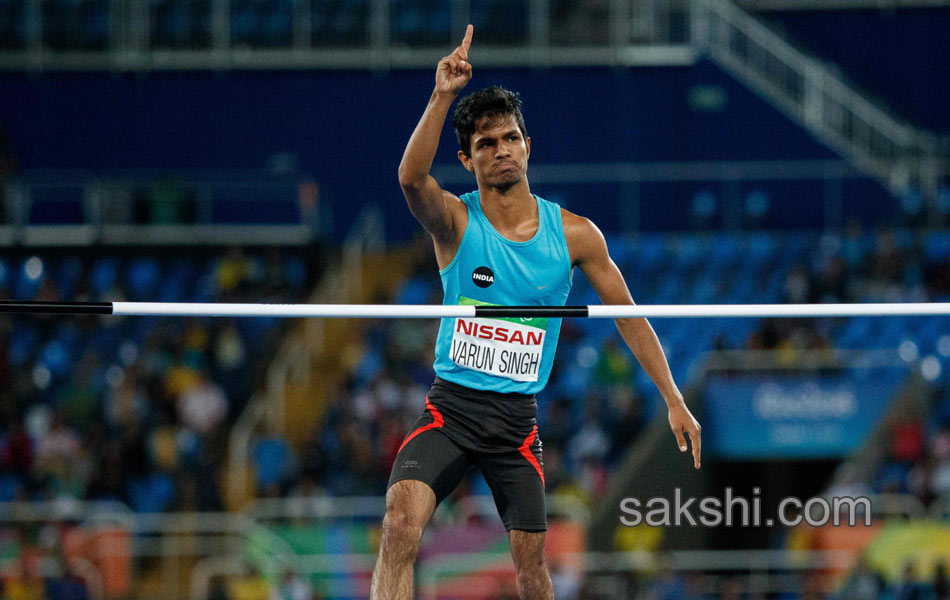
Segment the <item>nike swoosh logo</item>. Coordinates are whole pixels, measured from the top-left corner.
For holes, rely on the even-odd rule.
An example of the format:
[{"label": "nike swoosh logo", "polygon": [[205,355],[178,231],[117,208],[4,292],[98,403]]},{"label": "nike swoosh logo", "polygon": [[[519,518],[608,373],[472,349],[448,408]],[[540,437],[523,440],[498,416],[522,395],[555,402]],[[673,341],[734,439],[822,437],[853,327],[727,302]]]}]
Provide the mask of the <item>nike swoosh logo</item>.
[{"label": "nike swoosh logo", "polygon": [[539,290],[541,290],[547,287],[551,284],[546,284],[548,285],[542,285],[544,286],[538,285],[537,288]]}]

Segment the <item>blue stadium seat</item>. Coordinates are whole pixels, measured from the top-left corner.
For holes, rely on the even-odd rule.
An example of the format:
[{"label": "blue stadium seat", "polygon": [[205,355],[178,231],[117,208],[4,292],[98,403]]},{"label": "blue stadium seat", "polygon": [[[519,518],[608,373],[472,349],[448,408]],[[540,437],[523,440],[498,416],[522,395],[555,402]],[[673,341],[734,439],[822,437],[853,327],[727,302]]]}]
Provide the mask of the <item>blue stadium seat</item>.
[{"label": "blue stadium seat", "polygon": [[0,502],[11,502],[18,499],[19,494],[23,488],[23,483],[20,477],[12,473],[0,473]]},{"label": "blue stadium seat", "polygon": [[707,274],[700,277],[691,287],[688,297],[688,302],[692,304],[711,304],[715,303],[719,300],[717,292],[717,279],[715,275]]},{"label": "blue stadium seat", "polygon": [[70,371],[73,364],[73,358],[68,351],[67,346],[57,339],[53,339],[46,344],[40,354],[39,363],[46,367],[54,378],[60,378],[66,375]]},{"label": "blue stadium seat", "polygon": [[950,262],[950,232],[946,231],[930,233],[924,240],[924,256],[927,263],[932,265]]},{"label": "blue stadium seat", "polygon": [[32,260],[35,257],[29,257],[22,260],[16,274],[16,278],[14,286],[14,296],[18,299],[33,299],[46,276],[46,263],[42,261],[38,263]]},{"label": "blue stadium seat", "polygon": [[253,449],[253,455],[258,489],[282,483],[290,474],[293,463],[293,456],[287,442],[277,437],[269,437],[258,440]]},{"label": "blue stadium seat", "polygon": [[666,242],[662,236],[658,234],[652,234],[650,235],[641,235],[637,240],[633,248],[632,252],[634,256],[639,263],[642,270],[648,271],[657,269],[665,265],[668,261]]},{"label": "blue stadium seat", "polygon": [[217,259],[212,259],[208,261],[195,280],[195,283],[192,289],[191,302],[206,302],[210,301],[215,297],[216,291],[216,284],[214,279],[214,275],[217,263]]},{"label": "blue stadium seat", "polygon": [[137,512],[150,513],[166,511],[175,500],[175,482],[169,474],[158,472],[128,482],[127,491],[132,509]]},{"label": "blue stadium seat", "polygon": [[710,249],[710,240],[704,236],[698,236],[690,235],[679,238],[677,245],[677,251],[675,255],[677,268],[688,270],[692,270],[696,268],[704,261],[708,258]]},{"label": "blue stadium seat", "polygon": [[83,274],[83,262],[77,257],[71,256],[60,260],[56,266],[55,271],[54,279],[61,295],[65,299],[73,299],[75,295],[77,285]]},{"label": "blue stadium seat", "polygon": [[118,274],[119,265],[117,260],[113,258],[101,258],[94,261],[91,268],[90,275],[90,286],[92,294],[95,298],[100,298],[110,290],[116,282]]},{"label": "blue stadium seat", "polygon": [[38,331],[33,323],[25,320],[16,320],[13,325],[8,352],[10,364],[15,367],[19,367],[26,364],[32,357],[40,337]]},{"label": "blue stadium seat", "polygon": [[777,245],[775,235],[771,233],[756,233],[748,236],[746,243],[746,247],[745,262],[751,266],[757,266],[769,263],[775,258],[777,251]]},{"label": "blue stadium seat", "polygon": [[302,290],[306,283],[307,271],[306,265],[302,259],[296,256],[289,256],[284,258],[284,273],[292,290],[297,291]]},{"label": "blue stadium seat", "polygon": [[149,300],[152,294],[158,285],[161,277],[161,266],[157,260],[150,258],[135,258],[128,265],[126,273],[126,285],[132,300],[137,301],[144,301]]},{"label": "blue stadium seat", "polygon": [[716,235],[712,245],[711,252],[709,256],[710,264],[716,268],[728,268],[734,266],[742,256],[743,244],[737,235],[728,232],[724,232]]}]

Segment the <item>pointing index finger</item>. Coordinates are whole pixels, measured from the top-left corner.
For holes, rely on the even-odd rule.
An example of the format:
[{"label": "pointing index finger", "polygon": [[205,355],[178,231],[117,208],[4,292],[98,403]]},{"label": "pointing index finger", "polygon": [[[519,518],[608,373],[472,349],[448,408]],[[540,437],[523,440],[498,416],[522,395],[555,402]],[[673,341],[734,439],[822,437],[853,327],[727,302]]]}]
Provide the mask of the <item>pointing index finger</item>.
[{"label": "pointing index finger", "polygon": [[694,465],[699,470],[701,462],[701,434],[699,430],[694,430],[690,432],[690,439],[692,447],[692,452],[694,459]]},{"label": "pointing index finger", "polygon": [[473,35],[473,25],[469,24],[467,27],[466,32],[461,44],[461,47],[466,54],[470,47]]}]

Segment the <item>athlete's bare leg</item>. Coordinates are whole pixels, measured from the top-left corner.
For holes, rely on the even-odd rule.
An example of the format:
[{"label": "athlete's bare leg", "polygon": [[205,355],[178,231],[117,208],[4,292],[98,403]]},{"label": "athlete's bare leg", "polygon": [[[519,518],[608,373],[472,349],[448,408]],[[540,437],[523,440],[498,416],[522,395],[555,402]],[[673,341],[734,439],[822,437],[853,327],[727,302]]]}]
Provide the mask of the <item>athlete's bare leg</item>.
[{"label": "athlete's bare leg", "polygon": [[517,587],[521,600],[554,600],[553,588],[545,559],[544,549],[545,545],[545,531],[534,531],[512,530],[509,535],[511,551],[516,570]]},{"label": "athlete's bare leg", "polygon": [[436,504],[435,494],[427,484],[417,480],[405,480],[394,483],[389,489],[386,496],[386,511],[383,521],[379,556],[373,573],[370,596],[370,600],[411,600],[413,596],[413,568],[423,530],[434,512]]}]

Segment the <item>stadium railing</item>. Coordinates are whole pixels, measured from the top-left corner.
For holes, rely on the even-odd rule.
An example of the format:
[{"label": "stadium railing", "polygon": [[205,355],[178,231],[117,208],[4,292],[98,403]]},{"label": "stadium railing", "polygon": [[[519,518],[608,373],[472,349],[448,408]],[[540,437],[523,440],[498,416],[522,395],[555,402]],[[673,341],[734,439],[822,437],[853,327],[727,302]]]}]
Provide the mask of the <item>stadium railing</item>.
[{"label": "stadium railing", "polygon": [[6,223],[0,223],[0,241],[27,245],[150,244],[227,244],[238,238],[249,244],[298,245],[307,244],[320,236],[322,226],[313,180],[304,176],[274,177],[263,171],[154,173],[134,172],[98,175],[84,170],[43,170],[28,171],[12,182],[8,190]]},{"label": "stadium railing", "polygon": [[[269,547],[264,564],[269,564],[277,575],[288,566],[303,574],[366,576],[374,564],[374,553],[298,554],[272,527],[280,523],[305,523],[319,526],[356,521],[373,524],[381,521],[386,506],[382,497],[321,497],[305,498],[258,499],[241,513],[134,513],[122,503],[66,501],[4,503],[0,507],[0,528],[70,523],[93,535],[119,532],[123,535],[92,545],[90,554],[69,556],[69,561],[87,581],[92,598],[103,598],[102,589],[113,575],[105,561],[115,557],[129,562],[133,581],[137,579],[136,565],[140,559],[159,561],[166,597],[184,597],[186,592],[178,587],[187,581],[189,597],[204,599],[214,576],[239,574],[256,559],[248,555],[249,548]],[[854,551],[723,550],[711,551],[562,552],[557,561],[599,581],[598,586],[616,586],[632,573],[651,576],[664,569],[712,577],[716,586],[737,575],[745,579],[746,590],[772,594],[796,589],[800,578],[814,571],[847,571],[859,557]],[[453,555],[441,552],[426,556],[419,564],[419,581],[425,598],[434,598],[439,581],[448,575],[477,574],[490,565],[490,572],[513,573],[507,551]],[[469,497],[460,500],[452,510],[443,504],[433,518],[433,529],[463,521],[474,514],[489,523],[497,520],[496,509],[490,498]],[[880,495],[871,497],[876,519],[922,519],[928,516],[916,498],[909,495]],[[576,500],[552,494],[547,500],[551,518],[584,525],[588,510]],[[934,502],[931,518],[946,518],[950,495]],[[59,568],[56,557],[45,556],[39,570],[54,574]],[[19,557],[7,556],[0,563],[7,570]]]}]

